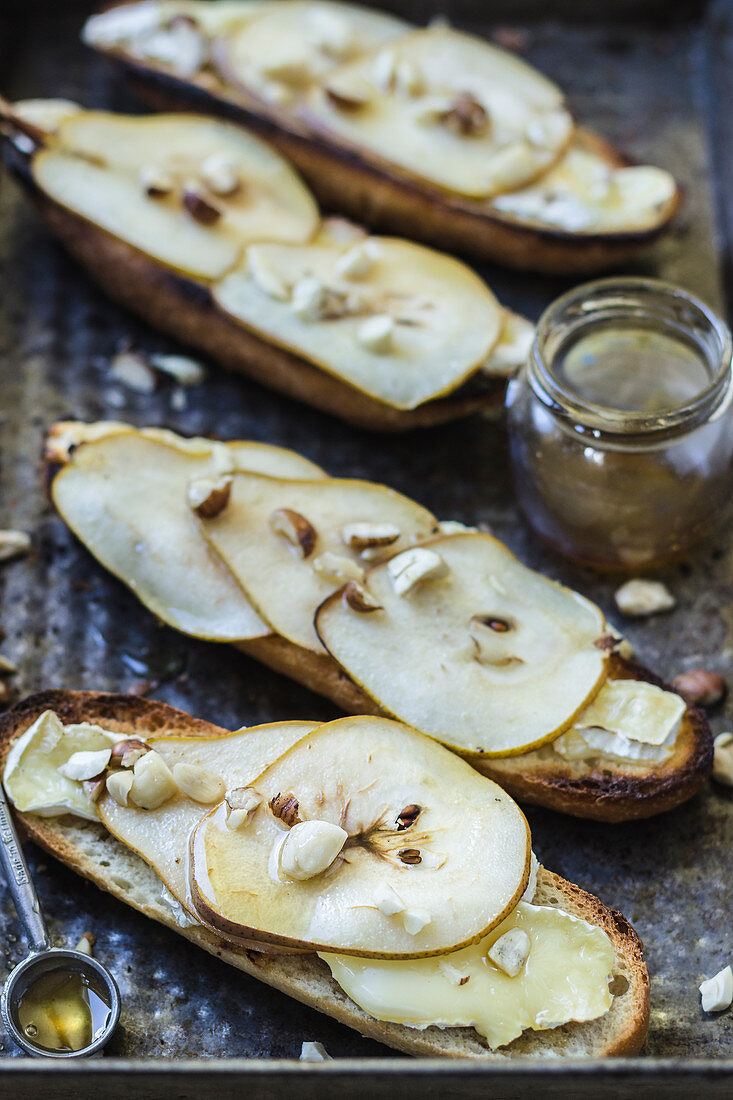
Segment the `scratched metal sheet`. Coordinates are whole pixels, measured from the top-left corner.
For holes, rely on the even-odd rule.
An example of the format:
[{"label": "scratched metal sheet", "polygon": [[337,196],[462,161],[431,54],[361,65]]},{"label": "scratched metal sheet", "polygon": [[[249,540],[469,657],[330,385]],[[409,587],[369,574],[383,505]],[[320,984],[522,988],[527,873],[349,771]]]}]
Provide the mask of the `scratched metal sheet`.
[{"label": "scratched metal sheet", "polygon": [[[488,523],[524,560],[588,594],[611,613],[613,584],[553,556],[535,541],[517,513],[509,481],[503,431],[479,419],[400,438],[369,436],[212,367],[204,384],[188,392],[186,409],[173,410],[169,385],[148,397],[112,384],[105,369],[110,355],[125,339],[151,350],[175,348],[103,298],[38,225],[13,183],[0,181],[0,524],[32,532],[34,555],[0,570],[0,621],[7,636],[1,648],[22,667],[17,686],[25,693],[49,687],[132,690],[147,680],[151,695],[230,727],[281,718],[335,716],[333,706],[228,649],[191,641],[155,624],[134,598],[90,559],[48,508],[37,473],[43,427],[58,416],[112,417],[220,436],[263,439],[297,448],[335,474],[380,479],[414,496],[443,517]],[[174,1087],[178,1096],[198,1095],[215,1080],[218,1097],[244,1080],[254,1096],[288,1086],[306,1095],[366,1094],[390,1084],[406,1095],[473,1095],[489,1086],[492,1067],[423,1070],[392,1054],[370,1074],[350,1059],[384,1057],[385,1049],[227,967],[108,897],[31,848],[29,854],[55,941],[73,944],[87,927],[97,932],[97,956],[119,976],[123,997],[122,1025],[104,1057],[116,1075],[131,1065],[109,1059],[160,1059],[161,1076],[135,1076],[141,1097]],[[578,114],[633,154],[670,168],[687,188],[685,210],[678,229],[636,268],[689,286],[717,308],[726,308],[725,257],[730,223],[732,120],[718,105],[730,103],[731,4],[679,6],[649,24],[618,21],[630,7],[595,5],[593,24],[578,24],[578,3],[556,4],[552,22],[541,3],[493,4],[493,21],[522,30],[527,56],[566,88]],[[733,843],[733,793],[714,785],[677,812],[639,825],[608,827],[529,808],[536,850],[542,861],[628,915],[645,941],[652,980],[652,1028],[643,1067],[626,1066],[604,1082],[611,1095],[662,1088],[682,1095],[733,1054],[733,1015],[708,1019],[699,1009],[698,982],[732,960],[730,854]],[[0,74],[8,96],[64,95],[94,106],[136,108],[114,73],[80,47],[76,37],[88,4],[7,1],[0,29]],[[733,653],[733,558],[729,535],[720,534],[714,544],[666,575],[679,607],[666,617],[628,624],[627,634],[648,663],[666,677],[698,664],[730,673]],[[221,1059],[293,1059],[304,1039],[321,1039],[339,1063],[315,1089],[312,1076],[293,1079],[272,1064],[273,1073],[250,1075],[239,1061],[224,1075]],[[506,303],[534,317],[566,284],[487,268],[483,270]],[[581,1072],[531,1078],[517,1065],[501,1069],[500,1095],[514,1096],[539,1087],[580,1095],[590,1086]],[[43,1077],[45,1095],[91,1094],[112,1086],[97,1064],[70,1077]],[[22,956],[23,944],[14,912],[0,885],[0,978]],[[6,1095],[30,1096],[42,1082],[4,1041]],[[472,30],[491,31],[479,0],[455,0],[454,17]],[[216,1059],[216,1077],[176,1075],[161,1073],[187,1058]],[[404,0],[391,6],[417,18],[435,14],[439,4]],[[713,716],[716,731],[731,724],[731,710]],[[712,1095],[726,1089],[706,1076]]]}]

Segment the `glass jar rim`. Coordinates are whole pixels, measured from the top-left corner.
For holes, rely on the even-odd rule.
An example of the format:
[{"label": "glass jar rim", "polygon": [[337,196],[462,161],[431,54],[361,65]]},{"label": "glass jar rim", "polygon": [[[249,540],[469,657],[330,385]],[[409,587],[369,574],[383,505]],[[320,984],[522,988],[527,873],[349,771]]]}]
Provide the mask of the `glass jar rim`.
[{"label": "glass jar rim", "polygon": [[[553,301],[545,310],[538,321],[528,363],[531,386],[538,397],[557,416],[570,422],[578,433],[588,432],[597,437],[621,437],[626,440],[668,437],[690,430],[709,418],[733,389],[732,363],[733,343],[728,325],[697,296],[676,285],[661,280],[635,276],[621,276],[595,280],[577,286]],[[575,306],[582,307],[583,302],[596,299],[595,309],[606,298],[610,300],[614,296],[655,295],[658,302],[665,301],[671,307],[683,305],[694,312],[716,342],[717,368],[704,388],[688,401],[654,413],[620,409],[586,400],[564,384],[545,355],[545,348],[549,338],[563,323],[563,317]],[[650,303],[648,315],[642,306],[628,310],[628,317],[656,317]],[[594,308],[588,307],[587,323],[592,325]]]}]

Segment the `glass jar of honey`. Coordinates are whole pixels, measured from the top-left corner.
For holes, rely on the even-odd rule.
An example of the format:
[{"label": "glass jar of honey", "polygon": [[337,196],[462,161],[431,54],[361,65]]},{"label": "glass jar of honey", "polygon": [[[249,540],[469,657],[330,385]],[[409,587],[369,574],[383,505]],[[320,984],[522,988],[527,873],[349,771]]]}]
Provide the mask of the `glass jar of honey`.
[{"label": "glass jar of honey", "polygon": [[594,568],[634,571],[662,564],[683,555],[713,529],[730,504],[733,469],[733,384],[731,372],[731,335],[726,325],[700,301],[683,290],[658,281],[639,278],[611,278],[582,285],[555,301],[541,317],[527,364],[510,383],[507,398],[510,449],[519,502],[532,527],[558,551]]}]

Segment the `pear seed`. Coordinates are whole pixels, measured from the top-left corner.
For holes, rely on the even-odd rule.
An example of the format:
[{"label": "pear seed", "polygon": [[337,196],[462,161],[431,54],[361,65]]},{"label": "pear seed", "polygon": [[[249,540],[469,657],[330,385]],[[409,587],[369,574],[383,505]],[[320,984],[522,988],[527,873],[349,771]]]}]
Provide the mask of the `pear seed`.
[{"label": "pear seed", "polygon": [[405,865],[416,865],[422,862],[422,857],[419,849],[413,848],[406,848],[398,851],[398,857]]},{"label": "pear seed", "polygon": [[401,811],[396,820],[397,831],[403,831],[412,826],[420,815],[422,808],[416,804],[412,804],[407,806]]}]

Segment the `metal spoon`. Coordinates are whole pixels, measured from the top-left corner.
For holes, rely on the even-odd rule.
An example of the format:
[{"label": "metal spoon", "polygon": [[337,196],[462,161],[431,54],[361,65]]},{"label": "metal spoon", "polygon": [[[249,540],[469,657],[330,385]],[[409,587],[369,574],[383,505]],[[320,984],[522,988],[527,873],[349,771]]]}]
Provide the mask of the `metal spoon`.
[{"label": "metal spoon", "polygon": [[[11,971],[0,995],[0,1014],[5,1027],[13,1041],[29,1054],[59,1059],[89,1056],[100,1050],[110,1038],[118,1023],[120,1012],[120,996],[117,984],[110,972],[97,961],[81,951],[51,947],[39,900],[20,846],[3,788],[0,782],[0,861],[19,917],[23,925],[31,953]],[[53,971],[80,974],[99,988],[110,1010],[107,1020],[92,1037],[92,1042],[78,1050],[50,1050],[36,1044],[21,1026],[18,1013],[21,999],[36,982]]]}]

